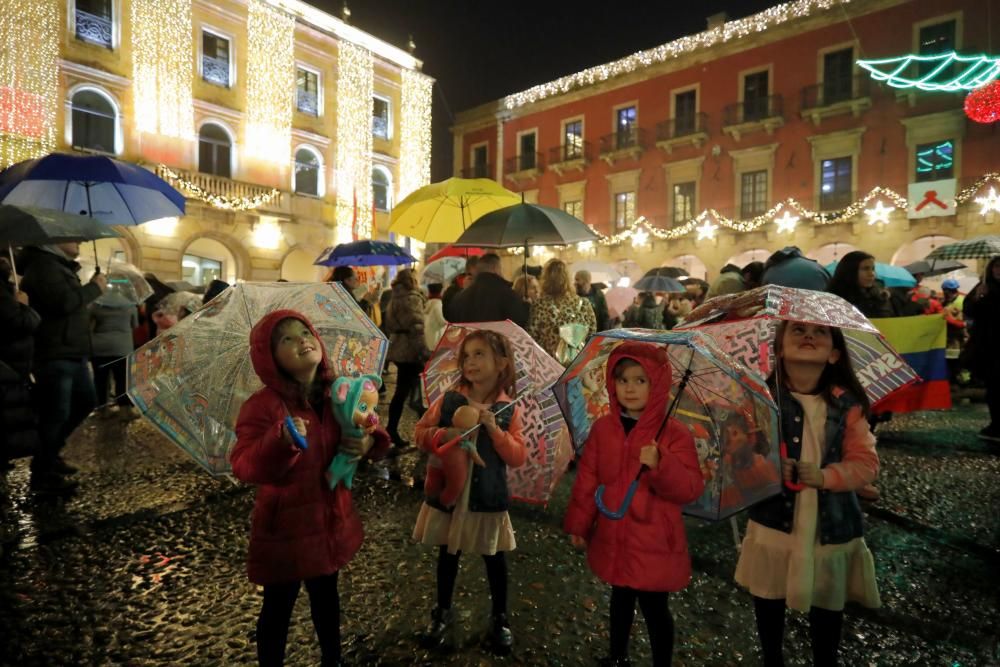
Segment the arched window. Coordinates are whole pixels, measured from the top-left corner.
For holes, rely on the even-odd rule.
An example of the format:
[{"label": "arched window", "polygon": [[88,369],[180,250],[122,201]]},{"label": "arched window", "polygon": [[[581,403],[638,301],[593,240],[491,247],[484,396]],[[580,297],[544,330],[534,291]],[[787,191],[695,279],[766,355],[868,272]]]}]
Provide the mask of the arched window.
[{"label": "arched window", "polygon": [[116,153],[116,141],[118,116],[113,102],[104,94],[92,89],[84,89],[74,93],[71,100],[72,110],[72,147],[96,151],[112,154]]},{"label": "arched window", "polygon": [[313,149],[306,147],[301,147],[296,152],[294,158],[294,177],[293,188],[296,193],[317,196],[322,194],[320,189],[321,183],[322,164],[319,154]]},{"label": "arched window", "polygon": [[381,167],[375,167],[372,171],[372,187],[375,210],[382,211],[386,211],[390,210],[391,202],[391,175],[387,170]]},{"label": "arched window", "polygon": [[219,125],[212,123],[205,123],[199,131],[199,172],[230,178],[232,173],[232,139],[226,130]]}]

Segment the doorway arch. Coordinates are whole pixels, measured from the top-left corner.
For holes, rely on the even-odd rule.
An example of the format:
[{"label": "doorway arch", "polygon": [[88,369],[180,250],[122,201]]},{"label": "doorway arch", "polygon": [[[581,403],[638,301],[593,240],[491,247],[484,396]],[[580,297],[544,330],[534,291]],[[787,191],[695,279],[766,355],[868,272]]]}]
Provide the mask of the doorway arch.
[{"label": "doorway arch", "polygon": [[692,253],[675,257],[672,259],[663,263],[662,266],[672,266],[684,269],[687,273],[688,277],[697,278],[703,280],[707,280],[707,268],[703,261]]},{"label": "doorway arch", "polygon": [[327,268],[313,265],[314,255],[299,247],[293,247],[282,260],[280,268],[280,278],[292,282],[319,282],[328,270]]},{"label": "doorway arch", "polygon": [[857,250],[857,246],[847,243],[834,242],[820,246],[812,250],[806,254],[807,257],[816,261],[822,266],[837,262],[848,253]]},{"label": "doorway arch", "polygon": [[240,264],[236,255],[227,244],[218,239],[206,235],[191,239],[184,248],[181,255],[181,279],[195,286],[206,286],[214,279],[219,279],[233,285],[242,275]]}]

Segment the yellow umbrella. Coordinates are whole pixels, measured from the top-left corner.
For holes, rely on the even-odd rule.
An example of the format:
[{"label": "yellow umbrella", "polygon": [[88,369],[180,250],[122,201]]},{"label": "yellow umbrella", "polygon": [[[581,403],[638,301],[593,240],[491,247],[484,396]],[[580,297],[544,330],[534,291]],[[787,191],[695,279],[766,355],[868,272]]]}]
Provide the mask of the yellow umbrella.
[{"label": "yellow umbrella", "polygon": [[441,182],[429,184],[414,191],[395,206],[390,217],[390,232],[410,237],[426,243],[450,243],[455,241],[473,221],[492,211],[521,202],[521,196],[508,190],[492,180],[483,178],[475,179],[450,178]]}]

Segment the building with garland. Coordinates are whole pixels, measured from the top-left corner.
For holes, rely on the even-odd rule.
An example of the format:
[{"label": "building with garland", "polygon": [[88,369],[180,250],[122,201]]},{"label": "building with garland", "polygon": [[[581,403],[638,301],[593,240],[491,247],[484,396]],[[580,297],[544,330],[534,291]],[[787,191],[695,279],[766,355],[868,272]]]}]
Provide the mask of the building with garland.
[{"label": "building with garland", "polygon": [[1000,209],[1000,142],[997,126],[973,121],[992,117],[976,103],[982,97],[1000,118],[1000,83],[971,93],[966,89],[1000,77],[1000,43],[992,45],[990,30],[1000,19],[991,0],[796,0],[743,19],[728,21],[724,15],[710,17],[705,31],[522,91],[459,114],[453,129],[455,175],[494,178],[531,201],[563,209],[579,217],[604,236],[603,241],[570,249],[535,250],[541,255],[557,253],[567,259],[636,260],[643,270],[662,265],[681,266],[694,276],[714,275],[725,263],[745,264],[792,244],[825,264],[853,249],[866,249],[881,261],[907,264],[947,240],[996,232]]},{"label": "building with garland", "polygon": [[218,277],[228,280],[315,280],[322,274],[312,263],[325,246],[355,238],[385,236],[391,202],[430,181],[431,80],[411,55],[299,0],[8,0],[0,20],[0,167],[55,151],[106,154],[148,166],[188,196],[186,216],[124,229],[122,240],[101,241],[101,253],[116,254],[165,280],[183,279],[198,285]]}]

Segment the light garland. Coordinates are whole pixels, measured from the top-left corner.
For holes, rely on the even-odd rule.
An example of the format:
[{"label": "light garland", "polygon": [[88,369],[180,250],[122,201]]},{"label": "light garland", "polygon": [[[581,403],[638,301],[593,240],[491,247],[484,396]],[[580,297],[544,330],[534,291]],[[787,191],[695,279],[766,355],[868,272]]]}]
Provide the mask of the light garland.
[{"label": "light garland", "polygon": [[430,182],[431,166],[431,128],[433,79],[417,71],[404,69],[401,73],[402,83],[400,118],[400,159],[397,201],[401,200],[420,187]]},{"label": "light garland", "polygon": [[337,98],[336,179],[338,204],[335,215],[338,239],[371,238],[372,194],[371,182],[373,139],[372,135],[373,113],[373,60],[371,52],[342,40],[339,44]]},{"label": "light garland", "polygon": [[194,131],[192,86],[193,82],[193,37],[191,0],[132,0],[131,8],[132,28],[133,84],[136,126],[138,131],[185,139],[193,138]]},{"label": "light garland", "polygon": [[248,44],[246,93],[247,97],[245,152],[250,156],[263,161],[282,164],[288,164],[291,150],[291,129],[296,88],[295,77],[294,42],[295,19],[261,0],[250,0],[248,8],[247,33]]},{"label": "light garland", "polygon": [[988,196],[976,198],[974,201],[981,206],[980,214],[984,216],[991,212],[996,212],[1000,213],[1000,195],[998,195],[995,188],[990,186]]},{"label": "light garland", "polygon": [[503,99],[503,108],[510,110],[579,88],[586,87],[658,64],[732,41],[742,40],[752,35],[763,33],[789,21],[809,16],[815,13],[851,3],[853,0],[798,0],[781,4],[749,17],[732,21],[695,35],[685,36],[671,42],[634,54],[613,62],[596,66],[508,96]]},{"label": "light garland", "polygon": [[241,211],[252,210],[269,203],[281,194],[279,190],[275,188],[252,197],[229,197],[209,192],[197,184],[185,178],[165,165],[159,164],[156,171],[159,176],[184,192],[185,196],[205,202],[215,208],[223,210]]},{"label": "light garland", "polygon": [[[962,56],[953,52],[925,56],[913,54],[891,58],[872,60],[858,60],[856,65],[870,72],[873,79],[884,82],[890,86],[903,89],[912,88],[932,92],[951,92],[977,89],[997,78],[1000,73],[1000,58],[983,55],[971,56]],[[937,63],[931,70],[918,78],[910,78],[907,74],[916,63]],[[962,64],[963,68],[959,74],[952,75],[952,65],[956,63]],[[883,65],[896,66],[884,71],[878,68]],[[934,80],[944,73],[948,78],[941,80]]]},{"label": "light garland", "polygon": [[1000,185],[1000,172],[988,172],[975,181],[975,182],[958,193],[955,197],[955,202],[956,206],[971,201],[979,192],[983,186],[990,182],[994,182]]},{"label": "light garland", "polygon": [[56,116],[58,101],[60,0],[6,0],[0,16],[0,104],[0,169],[23,160],[44,156],[56,148]]}]

